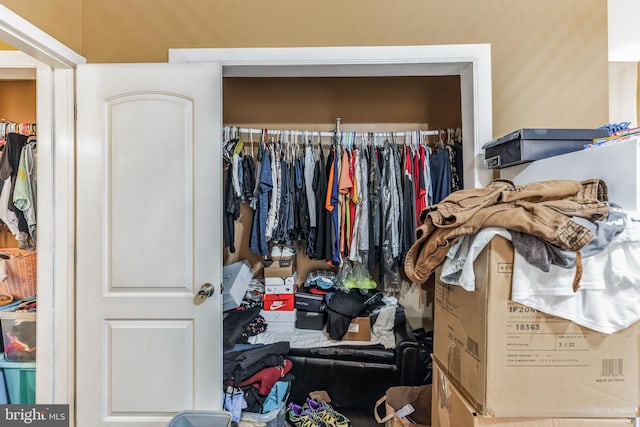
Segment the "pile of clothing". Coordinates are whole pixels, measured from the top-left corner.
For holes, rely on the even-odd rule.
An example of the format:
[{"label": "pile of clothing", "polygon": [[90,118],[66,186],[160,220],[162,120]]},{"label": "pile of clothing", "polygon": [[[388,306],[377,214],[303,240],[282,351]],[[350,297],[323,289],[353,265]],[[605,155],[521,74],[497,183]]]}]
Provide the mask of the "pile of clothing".
[{"label": "pile of clothing", "polygon": [[232,413],[232,420],[236,422],[240,420],[243,411],[262,414],[278,410],[287,397],[293,377],[290,373],[293,363],[285,357],[290,351],[289,342],[280,342],[272,344],[265,345],[257,344],[239,344],[224,352],[223,361],[224,409]]},{"label": "pile of clothing", "polygon": [[611,333],[626,328],[640,319],[640,223],[636,213],[625,212],[621,207],[609,201],[606,183],[597,179],[581,181],[553,180],[518,186],[507,180],[499,179],[484,188],[464,190],[453,193],[441,202],[421,211],[421,225],[417,230],[417,241],[408,252],[405,267],[406,274],[413,281],[423,283],[441,266],[439,280],[472,291],[476,288],[472,262],[496,234],[512,241],[515,251],[513,271],[512,300],[547,313],[561,317],[603,333]]}]

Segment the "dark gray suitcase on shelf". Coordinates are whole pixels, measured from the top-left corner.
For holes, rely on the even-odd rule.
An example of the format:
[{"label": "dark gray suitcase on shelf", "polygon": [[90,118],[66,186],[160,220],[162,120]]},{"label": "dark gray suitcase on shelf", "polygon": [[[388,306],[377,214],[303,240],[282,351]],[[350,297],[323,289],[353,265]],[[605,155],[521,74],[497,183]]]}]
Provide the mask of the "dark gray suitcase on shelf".
[{"label": "dark gray suitcase on shelf", "polygon": [[506,167],[563,154],[574,151],[582,150],[586,144],[590,144],[595,139],[609,136],[607,129],[520,129],[483,145],[485,152],[485,165],[490,169]]}]

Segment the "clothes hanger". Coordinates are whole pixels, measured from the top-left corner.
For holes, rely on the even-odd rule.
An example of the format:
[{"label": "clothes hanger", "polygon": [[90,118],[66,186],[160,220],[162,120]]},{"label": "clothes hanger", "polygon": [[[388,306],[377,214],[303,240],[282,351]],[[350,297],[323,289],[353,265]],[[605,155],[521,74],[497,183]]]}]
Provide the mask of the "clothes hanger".
[{"label": "clothes hanger", "polygon": [[254,158],[254,153],[253,136],[253,132],[250,131],[249,134],[250,143],[251,157]]}]

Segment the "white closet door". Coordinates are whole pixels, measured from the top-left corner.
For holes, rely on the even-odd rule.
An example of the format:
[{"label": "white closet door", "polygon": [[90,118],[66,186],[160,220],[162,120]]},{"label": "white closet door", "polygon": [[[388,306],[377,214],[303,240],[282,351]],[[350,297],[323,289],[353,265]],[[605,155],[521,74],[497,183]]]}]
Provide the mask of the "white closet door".
[{"label": "white closet door", "polygon": [[[77,76],[77,372],[77,426],[127,426],[164,427],[175,412],[186,409],[221,409],[221,302],[220,287],[222,275],[221,234],[222,215],[221,152],[221,68],[218,64],[141,64],[79,65]],[[194,305],[194,297],[205,282],[215,286],[215,293],[199,305]]]}]

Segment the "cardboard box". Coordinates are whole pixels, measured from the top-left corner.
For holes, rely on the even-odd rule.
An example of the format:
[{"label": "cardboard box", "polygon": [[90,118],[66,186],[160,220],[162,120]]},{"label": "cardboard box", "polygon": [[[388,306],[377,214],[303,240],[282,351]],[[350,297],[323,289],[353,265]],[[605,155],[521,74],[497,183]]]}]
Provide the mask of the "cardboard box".
[{"label": "cardboard box", "polygon": [[293,259],[285,262],[284,260],[273,260],[271,264],[268,266],[265,265],[264,270],[264,276],[266,280],[266,278],[275,277],[279,278],[288,277],[292,277],[296,271],[295,263],[295,256]]},{"label": "cardboard box", "polygon": [[347,333],[344,335],[343,340],[350,341],[371,341],[371,322],[369,317],[355,317],[349,325]]},{"label": "cardboard box", "polygon": [[277,294],[294,293],[295,289],[296,282],[296,278],[297,274],[294,273],[294,275],[289,277],[265,277],[265,294]]},{"label": "cardboard box", "polygon": [[443,366],[448,376],[465,394],[482,415],[500,417],[636,417],[640,401],[639,372],[640,322],[615,334],[607,335],[582,327],[564,319],[548,315],[510,300],[513,259],[513,250],[510,242],[500,237],[495,237],[475,261],[476,291],[469,292],[458,286],[452,286],[437,282],[435,290],[434,325],[434,356]]},{"label": "cardboard box", "polygon": [[263,297],[263,309],[266,311],[293,311],[295,308],[295,299],[294,294],[272,294],[266,295],[266,293]]},{"label": "cardboard box", "polygon": [[437,363],[433,363],[433,371],[432,408],[431,427],[471,427],[488,426],[511,427],[631,427],[635,425],[634,419],[626,418],[501,418],[485,417],[478,413],[470,402],[464,397],[462,392],[449,380]]},{"label": "cardboard box", "polygon": [[229,265],[223,266],[223,311],[225,311],[237,308],[243,300],[249,284],[253,276],[253,273],[249,264],[245,261],[241,261]]}]

